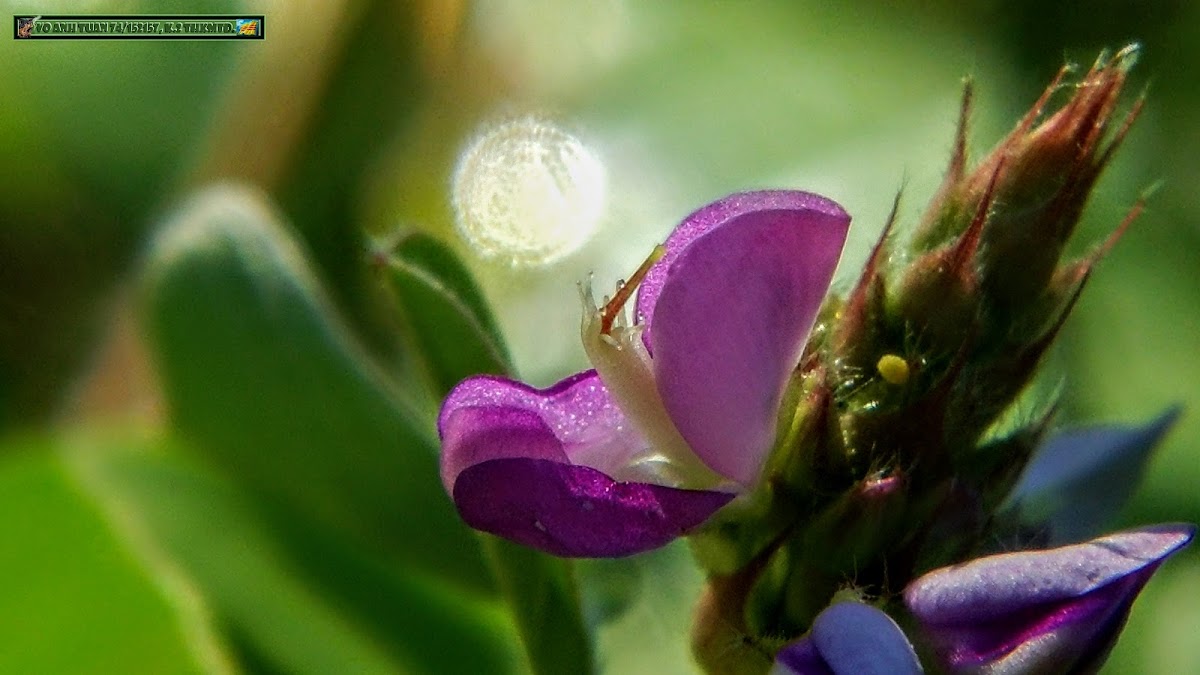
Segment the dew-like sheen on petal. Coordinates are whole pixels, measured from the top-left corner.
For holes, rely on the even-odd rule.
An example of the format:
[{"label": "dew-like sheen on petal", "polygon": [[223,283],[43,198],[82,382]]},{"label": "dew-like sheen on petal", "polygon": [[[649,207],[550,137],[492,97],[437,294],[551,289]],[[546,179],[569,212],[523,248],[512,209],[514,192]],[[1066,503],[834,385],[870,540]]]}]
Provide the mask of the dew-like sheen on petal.
[{"label": "dew-like sheen on petal", "polygon": [[623,556],[659,547],[698,525],[733,498],[732,493],[677,489],[645,483],[616,481],[606,471],[606,465],[619,465],[622,459],[644,449],[645,442],[630,427],[593,371],[586,371],[543,390],[499,377],[483,376],[464,381],[447,397],[438,420],[442,445],[441,471],[443,483],[464,521],[471,526],[556,555],[576,557],[608,557]]},{"label": "dew-like sheen on petal", "polygon": [[460,457],[466,450],[457,440],[471,436],[476,428],[488,428],[497,421],[492,420],[481,426],[473,415],[464,417],[461,411],[474,408],[505,409],[524,412],[541,420],[561,446],[560,452],[572,463],[592,466],[606,473],[612,473],[634,455],[646,449],[646,442],[630,424],[594,371],[588,370],[571,376],[546,389],[538,389],[518,381],[496,376],[478,376],[467,379],[452,390],[444,402],[439,415],[438,428],[442,443],[442,475],[447,491],[452,492],[453,477],[468,464],[505,457],[537,456],[547,458],[539,451],[527,454],[508,441],[472,451],[470,460],[466,462]]},{"label": "dew-like sheen on petal", "polygon": [[704,522],[734,496],[723,492],[682,490],[643,483],[621,483],[592,468],[539,459],[493,459],[464,469],[457,477],[452,496],[462,518],[469,526],[563,557],[620,557],[660,547]]}]

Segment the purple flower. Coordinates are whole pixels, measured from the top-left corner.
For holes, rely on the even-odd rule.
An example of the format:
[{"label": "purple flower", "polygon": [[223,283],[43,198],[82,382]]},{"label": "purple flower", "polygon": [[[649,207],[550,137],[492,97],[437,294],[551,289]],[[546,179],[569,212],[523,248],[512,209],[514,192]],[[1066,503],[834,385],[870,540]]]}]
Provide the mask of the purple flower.
[{"label": "purple flower", "polygon": [[1134,599],[1162,561],[1189,543],[1196,532],[1193,525],[1175,524],[1135,529],[1060,548],[996,555],[933,571],[912,582],[904,591],[904,602],[922,626],[947,670],[957,673],[992,673],[1091,672],[1104,661],[1127,617]]},{"label": "purple flower", "polygon": [[[443,482],[464,520],[473,527],[562,556],[618,557],[658,547],[701,523],[740,492],[753,487],[772,444],[780,400],[799,359],[841,253],[850,218],[838,204],[797,190],[738,193],[706,206],[687,217],[640,270],[601,307],[585,291],[582,339],[594,369],[579,373],[543,390],[498,377],[473,377],[460,384],[446,398],[439,417]],[[621,309],[639,283],[635,322],[627,321]]]},{"label": "purple flower", "polygon": [[808,635],[784,647],[777,655],[771,675],[895,675],[918,674],[923,672],[914,650],[903,632],[889,616],[875,607],[858,602],[846,601],[829,606],[817,616]]}]

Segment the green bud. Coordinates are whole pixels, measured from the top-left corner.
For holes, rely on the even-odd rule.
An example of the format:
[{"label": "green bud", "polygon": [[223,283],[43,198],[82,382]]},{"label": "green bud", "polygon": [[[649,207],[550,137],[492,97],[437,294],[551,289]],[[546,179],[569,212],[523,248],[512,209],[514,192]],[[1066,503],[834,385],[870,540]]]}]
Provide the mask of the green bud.
[{"label": "green bud", "polygon": [[840,572],[854,566],[856,562],[877,559],[880,553],[887,550],[901,534],[907,504],[906,477],[897,471],[871,477],[860,481],[816,517],[803,536],[803,551],[814,564],[832,572]]},{"label": "green bud", "polygon": [[[1118,124],[1115,117],[1117,103],[1137,54],[1136,46],[1127,47],[1111,58],[1103,54],[1075,86],[1069,101],[1048,117],[1041,119],[1050,100],[1062,87],[1070,68],[1063,68],[1012,132],[972,170],[966,171],[965,135],[971,100],[971,85],[965,88],[956,149],[945,179],[912,239],[913,250],[920,254],[961,240],[980,217],[985,218],[970,264],[978,273],[981,299],[993,333],[1019,319],[1026,308],[1037,301],[1054,275],[1066,243],[1074,231],[1090,191],[1142,108],[1140,99]],[[918,280],[912,280],[918,293],[925,292]]]},{"label": "green bud", "polygon": [[[988,434],[1027,387],[1071,311],[1093,269],[1140,212],[1142,200],[1106,241],[1080,260],[1061,259],[1093,185],[1140,111],[1141,100],[1118,122],[1114,112],[1137,49],[1129,48],[1095,62],[1058,111],[1042,116],[1069,71],[1064,68],[1013,131],[973,169],[968,166],[965,139],[973,89],[966,85],[955,148],[945,180],[907,243],[892,236],[896,206],[857,283],[848,294],[827,300],[788,388],[778,418],[778,437],[758,490],[732,504],[691,537],[697,557],[710,573],[709,589],[697,613],[694,648],[708,672],[765,672],[778,645],[803,633],[836,594],[850,590],[887,605],[917,574],[958,561],[1016,530],[999,510],[1048,426],[1050,411],[998,438]],[[900,245],[908,247],[904,255],[891,254]]]}]

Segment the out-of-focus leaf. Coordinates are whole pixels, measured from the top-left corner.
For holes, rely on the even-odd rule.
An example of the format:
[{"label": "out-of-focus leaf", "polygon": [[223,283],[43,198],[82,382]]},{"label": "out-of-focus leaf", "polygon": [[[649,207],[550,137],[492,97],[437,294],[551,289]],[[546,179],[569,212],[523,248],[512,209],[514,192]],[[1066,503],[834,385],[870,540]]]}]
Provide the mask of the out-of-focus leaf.
[{"label": "out-of-focus leaf", "polygon": [[[1200,265],[1200,221],[1193,192],[1185,188],[1190,179],[1180,177],[1152,151],[1146,155],[1151,170],[1171,177],[1162,194],[1155,193],[1147,212],[1122,239],[1094,275],[1064,332],[1062,353],[1068,370],[1067,412],[1077,419],[1108,419],[1152,415],[1165,406],[1178,401],[1189,413],[1180,419],[1177,432],[1164,441],[1129,512],[1129,524],[1179,519],[1200,522],[1200,503],[1193,488],[1200,480],[1200,417],[1195,414],[1200,401],[1200,359],[1195,358],[1200,326],[1200,284],[1194,283],[1195,271]],[[1103,211],[1095,206],[1089,207],[1101,227],[1112,228],[1134,197]],[[1161,90],[1155,71],[1155,87],[1149,99],[1148,110],[1159,111]],[[1123,147],[1113,168],[1119,171],[1129,163],[1128,150]],[[1107,228],[1090,236],[1086,230],[1079,238],[1094,243],[1107,233]],[[1173,190],[1182,192],[1179,202],[1162,204]],[[1096,205],[1106,204],[1106,193],[1101,189]],[[1143,118],[1134,129],[1134,136],[1149,121]],[[1108,201],[1118,201],[1121,192],[1115,189]],[[1160,131],[1163,139],[1171,138],[1170,132]]]},{"label": "out-of-focus leaf", "polygon": [[[4,68],[0,75],[0,264],[0,314],[8,323],[0,328],[0,377],[8,390],[7,410],[0,410],[0,426],[40,423],[62,406],[63,393],[83,363],[99,326],[97,306],[105,300],[129,263],[146,228],[148,209],[154,208],[190,164],[190,156],[203,142],[209,121],[228,82],[236,53],[256,48],[250,44],[208,40],[165,43],[158,40],[7,40],[2,49]],[[6,3],[12,12],[34,15],[75,14],[195,13],[198,4],[184,0],[93,0],[85,4],[70,0]],[[215,0],[203,4],[205,12],[232,13],[244,10],[242,0]]]},{"label": "out-of-focus leaf", "polygon": [[398,561],[479,587],[487,577],[478,543],[458,518],[440,485],[430,412],[422,413],[413,401],[423,394],[415,389],[394,392],[344,327],[313,276],[299,247],[254,194],[221,186],[196,197],[176,213],[152,246],[145,276],[146,319],[173,417],[179,429],[212,459],[254,488],[327,525],[355,535],[389,552]]},{"label": "out-of-focus leaf", "polygon": [[[234,484],[179,454],[106,450],[79,459],[95,488],[129,504],[152,535],[205,592],[221,625],[230,633],[242,659],[269,671],[295,673],[514,672],[520,661],[511,627],[495,602],[470,597],[426,575],[362,560],[334,540],[318,548],[285,542]],[[285,536],[309,536],[304,532],[284,532]],[[322,556],[318,558],[297,558],[298,553]]]},{"label": "out-of-focus leaf", "polygon": [[430,238],[418,234],[402,243],[386,262],[386,275],[416,346],[422,355],[435,388],[443,395],[466,376],[485,373],[502,374],[509,370],[507,355],[494,321],[473,280],[453,255]]},{"label": "out-of-focus leaf", "polygon": [[367,281],[358,262],[363,248],[358,218],[359,196],[389,139],[421,102],[424,80],[419,68],[416,9],[412,3],[397,3],[386,0],[359,0],[348,2],[343,24],[334,28],[345,35],[341,50],[329,62],[326,88],[313,115],[308,133],[295,149],[291,166],[276,189],[282,208],[309,245],[316,264],[351,323],[367,329],[368,338],[375,339],[371,304],[365,287]]},{"label": "out-of-focus leaf", "polygon": [[1102,533],[1118,514],[1140,483],[1151,454],[1180,415],[1180,408],[1173,408],[1141,427],[1092,427],[1059,433],[1044,442],[1027,466],[1007,501],[1006,508],[1016,508],[1023,523],[1049,528],[1050,546],[1083,541]]},{"label": "out-of-focus leaf", "polygon": [[578,585],[573,565],[569,562],[511,542],[481,534],[487,539],[486,546],[503,593],[515,618],[532,670],[540,675],[553,675],[557,673],[573,673],[582,675],[595,671],[589,634],[584,626]]},{"label": "out-of-focus leaf", "polygon": [[[684,541],[678,541],[661,549],[625,559],[581,561],[578,567],[593,629],[596,633],[599,672],[614,675],[636,672],[651,672],[660,675],[694,675],[696,668],[689,643],[690,625],[695,604],[703,589],[704,580]],[[614,599],[622,608],[614,615],[603,611],[612,608]],[[620,595],[629,597],[614,597],[614,586]]]},{"label": "out-of-focus leaf", "polygon": [[430,235],[417,232],[406,236],[400,241],[392,252],[396,259],[423,272],[434,279],[466,309],[466,314],[477,323],[505,364],[509,363],[508,353],[501,333],[491,310],[480,288],[468,269],[452,250]]},{"label": "out-of-focus leaf", "polygon": [[[143,228],[139,211],[160,199],[201,141],[232,67],[235,54],[255,45],[225,41],[177,41],[167,50],[156,40],[18,41],[5,53],[6,72],[16,76],[2,85],[22,92],[19,101],[26,114],[40,121],[39,137],[28,139],[27,152],[48,156],[72,182],[126,217],[117,224],[123,228]],[[25,3],[27,12],[41,15],[90,13],[95,14],[184,14],[197,11],[196,3],[183,0],[101,0],[88,3],[86,10],[73,0],[50,0],[34,5]],[[243,11],[242,0],[220,0],[204,4],[205,12],[227,14]]]},{"label": "out-of-focus leaf", "polygon": [[[475,374],[508,372],[508,359],[499,330],[475,281],[451,251],[427,235],[412,235],[401,241],[387,261],[386,273],[417,346],[429,366],[438,395],[445,395],[458,381]],[[516,620],[533,672],[548,675],[567,672],[586,673],[593,669],[592,649],[583,619],[574,571],[571,562],[487,535],[481,535],[502,592]]]},{"label": "out-of-focus leaf", "polygon": [[[27,439],[4,442],[0,453],[0,509],[5,542],[0,552],[0,578],[6,580],[0,598],[0,673],[85,673],[126,672],[181,673],[220,672],[221,655],[199,650],[180,610],[183,599],[152,577],[105,520],[102,511],[82,493],[52,441]],[[202,662],[207,657],[216,658],[216,662]]]}]

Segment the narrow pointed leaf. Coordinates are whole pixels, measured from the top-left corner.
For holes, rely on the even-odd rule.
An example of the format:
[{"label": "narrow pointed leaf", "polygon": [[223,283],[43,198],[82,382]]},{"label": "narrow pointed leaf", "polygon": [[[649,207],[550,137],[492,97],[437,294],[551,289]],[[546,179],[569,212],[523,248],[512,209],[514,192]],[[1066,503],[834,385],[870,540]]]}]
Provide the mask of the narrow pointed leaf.
[{"label": "narrow pointed leaf", "polygon": [[573,564],[569,561],[553,557],[532,549],[497,538],[485,535],[485,545],[504,596],[516,621],[533,672],[541,675],[568,672],[584,675],[595,671],[590,638],[583,622],[579,590]]},{"label": "narrow pointed leaf", "polygon": [[484,331],[505,364],[510,363],[507,349],[494,315],[485,298],[482,291],[469,271],[449,247],[433,237],[422,233],[413,233],[404,237],[392,252],[394,258],[435,278],[444,289],[466,308],[468,315],[475,320]]},{"label": "narrow pointed leaf", "polygon": [[500,374],[508,371],[508,359],[493,323],[489,325],[490,315],[479,315],[479,309],[430,270],[397,257],[388,260],[386,273],[416,347],[423,358],[436,390],[445,393],[464,378],[474,374]]}]

